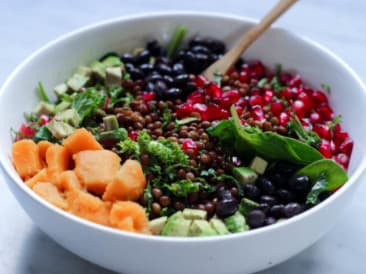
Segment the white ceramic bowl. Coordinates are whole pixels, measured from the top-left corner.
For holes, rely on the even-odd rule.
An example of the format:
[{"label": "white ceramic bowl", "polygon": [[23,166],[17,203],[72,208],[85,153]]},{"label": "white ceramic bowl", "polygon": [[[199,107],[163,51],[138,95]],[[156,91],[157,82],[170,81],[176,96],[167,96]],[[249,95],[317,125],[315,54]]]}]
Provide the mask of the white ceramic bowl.
[{"label": "white ceramic bowl", "polygon": [[249,49],[245,56],[249,59],[261,59],[265,64],[274,65],[280,63],[287,69],[292,69],[300,73],[306,81],[316,87],[323,83],[331,84],[332,90],[329,101],[336,111],[343,115],[344,127],[351,135],[355,144],[349,171],[350,179],[343,188],[320,205],[287,221],[267,227],[247,232],[224,236],[200,238],[185,238],[157,237],[127,233],[91,223],[64,212],[52,206],[37,196],[25,186],[13,168],[10,157],[11,140],[10,128],[16,128],[23,122],[23,112],[31,110],[37,104],[37,98],[34,88],[39,80],[43,81],[47,91],[68,77],[77,66],[87,63],[110,51],[122,52],[144,44],[146,40],[153,37],[165,42],[178,24],[184,24],[189,28],[189,36],[198,33],[219,38],[231,43],[238,33],[253,25],[252,21],[238,17],[207,13],[198,13],[186,12],[143,15],[112,20],[87,27],[62,37],[42,48],[18,66],[5,83],[0,92],[0,117],[4,118],[0,124],[0,159],[9,187],[26,212],[41,229],[68,250],[94,263],[115,271],[129,273],[248,273],[264,269],[284,261],[312,244],[328,231],[335,222],[342,209],[348,204],[365,167],[366,132],[360,125],[364,124],[360,115],[364,111],[366,104],[366,89],[356,74],[341,60],[328,50],[309,40],[302,38],[282,29],[272,28]]}]

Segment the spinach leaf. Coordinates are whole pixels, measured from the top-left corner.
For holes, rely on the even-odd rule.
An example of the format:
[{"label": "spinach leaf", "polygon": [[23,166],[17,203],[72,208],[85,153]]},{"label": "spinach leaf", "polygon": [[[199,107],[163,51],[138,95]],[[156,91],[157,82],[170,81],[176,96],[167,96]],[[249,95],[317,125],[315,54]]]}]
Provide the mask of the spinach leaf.
[{"label": "spinach leaf", "polygon": [[302,176],[300,175],[308,176],[314,185],[322,176],[326,179],[327,183],[324,189],[326,191],[331,191],[337,188],[342,185],[348,180],[348,176],[345,170],[332,160],[328,159],[323,159],[314,162],[308,165],[296,172],[296,176]]},{"label": "spinach leaf", "polygon": [[313,131],[306,131],[302,125],[300,120],[299,119],[296,115],[293,115],[290,120],[288,124],[288,127],[291,132],[295,133],[298,138],[302,141],[316,148],[319,146],[321,140],[317,133]]},{"label": "spinach leaf", "polygon": [[316,181],[311,190],[308,194],[306,198],[306,203],[309,204],[315,204],[318,202],[318,198],[321,193],[325,191],[328,183],[328,181],[324,176],[320,176],[318,180]]},{"label": "spinach leaf", "polygon": [[222,145],[231,147],[232,146],[235,139],[235,128],[233,122],[230,120],[223,120],[205,130],[213,137],[217,137]]},{"label": "spinach leaf", "polygon": [[94,88],[89,88],[85,91],[77,94],[74,99],[72,103],[72,108],[76,110],[78,113],[82,121],[87,117],[93,115],[97,110],[99,108],[105,103],[105,98],[106,98],[105,94],[102,93]]},{"label": "spinach leaf", "polygon": [[57,142],[57,140],[52,134],[49,129],[45,126],[41,126],[43,127],[40,127],[38,131],[37,131],[33,137],[33,139],[37,144],[40,141],[44,140],[49,141],[53,143]]}]

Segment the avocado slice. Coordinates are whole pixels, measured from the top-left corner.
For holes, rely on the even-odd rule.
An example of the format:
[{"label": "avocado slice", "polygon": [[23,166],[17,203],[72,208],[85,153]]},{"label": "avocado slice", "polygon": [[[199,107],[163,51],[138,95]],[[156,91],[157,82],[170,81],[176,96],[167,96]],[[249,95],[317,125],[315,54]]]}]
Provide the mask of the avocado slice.
[{"label": "avocado slice", "polygon": [[68,90],[68,87],[66,83],[63,83],[58,85],[54,88],[54,92],[55,94],[58,98],[64,94],[66,94]]},{"label": "avocado slice", "polygon": [[229,232],[224,223],[224,222],[219,219],[215,218],[212,218],[209,222],[210,226],[216,231],[217,235],[224,235],[229,234]]},{"label": "avocado slice", "polygon": [[122,71],[121,67],[110,67],[106,68],[106,78],[105,83],[107,87],[120,86],[121,86],[122,82]]},{"label": "avocado slice", "polygon": [[192,220],[205,220],[207,217],[207,211],[203,210],[194,209],[186,208],[183,211],[183,216],[185,219]]},{"label": "avocado slice", "polygon": [[253,183],[257,180],[258,176],[256,172],[252,169],[248,167],[236,167],[234,168],[233,169],[233,174],[236,179],[243,184]]},{"label": "avocado slice", "polygon": [[149,227],[151,231],[154,235],[159,235],[161,232],[167,221],[167,216],[164,216],[159,218],[151,220],[149,223]]},{"label": "avocado slice", "polygon": [[67,85],[72,91],[76,92],[86,85],[86,83],[90,80],[90,76],[89,76],[82,74],[75,73],[75,74],[70,77],[67,82]]},{"label": "avocado slice", "polygon": [[44,114],[46,115],[53,114],[55,110],[55,106],[52,104],[42,101],[41,100],[33,111],[39,115]]},{"label": "avocado slice", "polygon": [[93,61],[90,66],[92,70],[92,73],[96,75],[98,78],[105,79],[106,77],[106,69],[105,65],[100,62],[96,61]]},{"label": "avocado slice", "polygon": [[233,233],[241,232],[249,230],[249,226],[246,223],[244,216],[238,212],[235,213],[235,214],[231,216],[224,219],[224,222],[228,230]]},{"label": "avocado slice", "polygon": [[55,110],[54,111],[56,114],[63,111],[67,109],[71,106],[71,102],[63,101],[60,102],[60,103],[55,106]]},{"label": "avocado slice", "polygon": [[119,56],[111,56],[113,55],[109,56],[104,59],[100,62],[106,67],[118,67],[122,65],[122,64],[121,60]]},{"label": "avocado slice", "polygon": [[169,217],[161,232],[161,235],[166,236],[188,236],[192,220],[185,220],[181,211],[179,211]]},{"label": "avocado slice", "polygon": [[74,109],[67,109],[57,114],[56,115],[54,118],[56,121],[62,121],[71,125],[71,126],[78,127],[81,121],[81,118],[77,111]]},{"label": "avocado slice", "polygon": [[86,76],[90,76],[92,72],[92,69],[90,67],[84,66],[79,66],[76,71],[75,74],[78,74]]},{"label": "avocado slice", "polygon": [[116,115],[108,115],[104,117],[103,116],[103,120],[104,126],[106,131],[118,129],[119,127],[118,119],[117,119]]},{"label": "avocado slice", "polygon": [[245,216],[251,211],[257,208],[259,205],[258,203],[254,201],[247,198],[243,198],[240,203],[239,208],[239,212]]},{"label": "avocado slice", "polygon": [[267,167],[268,163],[268,162],[263,159],[263,158],[256,156],[252,161],[250,165],[250,168],[253,170],[258,174],[264,174],[265,171]]},{"label": "avocado slice", "polygon": [[212,236],[217,235],[216,231],[214,230],[206,220],[193,220],[189,231],[189,236]]},{"label": "avocado slice", "polygon": [[66,123],[61,121],[57,121],[54,119],[52,119],[51,122],[47,123],[46,126],[55,138],[59,139],[64,138],[70,135],[74,132],[75,129],[73,127]]}]

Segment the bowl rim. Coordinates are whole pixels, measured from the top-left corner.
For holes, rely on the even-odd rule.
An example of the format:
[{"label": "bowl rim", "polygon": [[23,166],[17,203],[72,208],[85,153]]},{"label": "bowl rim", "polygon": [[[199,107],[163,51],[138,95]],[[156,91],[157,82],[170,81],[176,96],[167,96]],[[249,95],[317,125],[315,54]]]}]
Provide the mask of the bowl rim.
[{"label": "bowl rim", "polygon": [[[352,185],[356,183],[366,169],[366,154],[362,159],[355,169],[354,173],[342,187],[327,199],[314,207],[298,215],[284,221],[272,225],[243,232],[209,237],[179,237],[150,235],[135,233],[124,231],[94,223],[62,210],[52,205],[37,195],[26,186],[21,178],[16,173],[14,168],[5,162],[8,156],[4,153],[0,153],[0,162],[3,175],[11,179],[11,184],[15,182],[17,187],[26,192],[32,199],[69,221],[73,221],[89,229],[94,229],[120,237],[130,237],[137,240],[156,242],[163,242],[176,243],[183,242],[187,244],[192,244],[206,242],[210,243],[220,241],[226,241],[254,236],[272,231],[280,230],[282,227],[296,223],[303,219],[327,206],[350,189]],[[137,21],[143,19],[158,19],[175,16],[180,17],[200,17],[233,20],[249,25],[255,24],[258,20],[251,18],[228,13],[214,12],[200,12],[187,10],[181,11],[172,10],[168,11],[145,12],[98,21],[81,27],[57,37],[35,51],[19,64],[15,68],[5,80],[0,89],[0,100],[17,74],[25,67],[45,51],[63,41],[77,36],[82,33],[106,27],[115,24],[122,24],[129,21]],[[313,48],[332,59],[337,65],[341,67],[350,75],[360,88],[360,92],[366,93],[366,86],[361,79],[350,66],[333,52],[317,42],[305,36],[296,34],[284,28],[275,25],[270,28],[284,32],[292,37]]]}]

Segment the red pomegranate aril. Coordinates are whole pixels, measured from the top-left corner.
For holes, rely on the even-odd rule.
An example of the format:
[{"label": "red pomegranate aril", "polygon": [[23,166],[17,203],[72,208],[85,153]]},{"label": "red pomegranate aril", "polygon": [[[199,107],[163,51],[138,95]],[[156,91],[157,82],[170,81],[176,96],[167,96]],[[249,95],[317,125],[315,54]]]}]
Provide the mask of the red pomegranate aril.
[{"label": "red pomegranate aril", "polygon": [[202,113],[206,111],[207,109],[207,105],[205,104],[197,103],[195,104],[194,104],[192,108],[193,110],[191,111],[196,112],[197,112],[201,114]]},{"label": "red pomegranate aril", "polygon": [[50,119],[48,115],[43,114],[41,115],[40,116],[40,125],[42,126],[46,124],[50,121]]},{"label": "red pomegranate aril", "polygon": [[194,83],[195,83],[197,87],[203,87],[209,83],[209,82],[206,77],[205,77],[202,75],[197,75],[194,79]]},{"label": "red pomegranate aril", "polygon": [[331,140],[332,136],[332,134],[330,128],[328,126],[320,124],[315,124],[313,128],[313,132],[314,130],[322,139]]},{"label": "red pomegranate aril", "polygon": [[185,104],[178,105],[176,108],[176,114],[178,119],[184,118],[190,116],[193,111],[193,109],[192,105],[188,103],[183,103]]},{"label": "red pomegranate aril", "polygon": [[334,134],[334,141],[337,146],[341,145],[348,137],[349,139],[349,134],[347,132],[343,131],[337,131],[335,127]]},{"label": "red pomegranate aril", "polygon": [[237,111],[238,116],[242,116],[240,115],[242,114],[244,109],[242,108],[244,107],[238,106],[234,107],[236,108],[236,113]]},{"label": "red pomegranate aril", "polygon": [[323,139],[320,144],[319,147],[319,151],[324,157],[329,159],[332,158],[332,154],[331,150],[330,143],[329,141]]},{"label": "red pomegranate aril", "polygon": [[206,110],[199,113],[201,114],[201,119],[204,120],[210,121],[226,119],[230,117],[230,114],[227,110],[221,109],[218,105],[214,104],[208,104]]},{"label": "red pomegranate aril", "polygon": [[260,78],[264,75],[264,67],[262,63],[258,61],[258,62],[255,63],[251,65],[250,66],[251,77],[259,79]]},{"label": "red pomegranate aril", "polygon": [[237,103],[240,98],[241,95],[239,91],[237,90],[229,90],[231,91],[224,92],[219,100],[219,103],[220,107],[227,109],[232,105],[236,103]]},{"label": "red pomegranate aril", "polygon": [[301,121],[301,123],[305,130],[309,131],[312,130],[313,126],[309,119],[307,118],[302,118]]},{"label": "red pomegranate aril", "polygon": [[330,142],[330,146],[332,154],[334,155],[338,152],[338,148],[332,139]]},{"label": "red pomegranate aril", "polygon": [[308,111],[312,108],[312,106],[311,101],[309,97],[306,92],[303,91],[298,94],[297,99],[303,102],[305,106],[307,112]]},{"label": "red pomegranate aril", "polygon": [[243,97],[241,97],[236,103],[236,105],[242,107],[246,107],[248,102],[248,100]]},{"label": "red pomegranate aril", "polygon": [[19,130],[20,135],[22,135],[22,137],[31,138],[36,134],[35,130],[28,125],[24,124],[22,124]]},{"label": "red pomegranate aril", "polygon": [[156,96],[154,92],[144,92],[143,95],[143,100],[145,101],[149,101],[154,100]]},{"label": "red pomegranate aril", "polygon": [[272,101],[272,100],[274,96],[274,91],[272,90],[266,90],[263,95],[263,100],[267,103],[273,102]]},{"label": "red pomegranate aril", "polygon": [[278,77],[281,79],[279,79],[281,83],[288,85],[288,84],[291,80],[294,77],[291,74],[287,73],[283,73]]},{"label": "red pomegranate aril", "polygon": [[280,125],[284,126],[288,126],[287,125],[290,118],[290,115],[289,114],[285,112],[281,112],[279,116],[279,119]]},{"label": "red pomegranate aril", "polygon": [[279,116],[283,110],[284,109],[283,105],[281,101],[274,101],[276,102],[272,102],[271,107],[271,111],[274,115]]},{"label": "red pomegranate aril", "polygon": [[188,138],[184,140],[181,146],[183,151],[186,151],[191,150],[195,153],[193,154],[196,155],[198,154],[198,150],[199,150],[197,145],[193,140]]},{"label": "red pomegranate aril", "polygon": [[300,119],[304,117],[306,113],[306,107],[303,101],[297,100],[295,100],[293,104],[293,107],[296,114]]},{"label": "red pomegranate aril", "polygon": [[263,122],[265,120],[263,110],[261,106],[259,105],[255,105],[253,106],[252,107],[251,114],[252,118],[256,120],[257,121]]},{"label": "red pomegranate aril", "polygon": [[317,110],[324,120],[332,120],[334,119],[334,115],[333,111],[329,105],[325,104],[321,105],[320,105]]},{"label": "red pomegranate aril", "polygon": [[191,104],[200,103],[204,103],[205,101],[205,97],[203,93],[199,91],[196,91],[192,93],[188,96],[187,101],[187,103]]},{"label": "red pomegranate aril", "polygon": [[291,79],[288,83],[289,86],[292,87],[300,87],[302,84],[302,80],[300,76],[301,75],[297,75]]},{"label": "red pomegranate aril", "polygon": [[340,154],[337,154],[334,158],[335,161],[339,164],[345,169],[347,169],[349,164],[349,158],[346,154],[342,153],[338,153]]},{"label": "red pomegranate aril", "polygon": [[138,136],[138,132],[136,131],[130,131],[129,133],[128,131],[128,136],[131,140],[136,141]]},{"label": "red pomegranate aril", "polygon": [[239,81],[242,83],[248,83],[250,79],[250,77],[248,73],[249,72],[243,71],[241,71],[239,75]]},{"label": "red pomegranate aril", "polygon": [[297,93],[294,93],[291,89],[287,88],[286,88],[282,90],[281,90],[279,94],[279,96],[280,98],[288,100],[288,101],[294,98],[296,94]]},{"label": "red pomegranate aril", "polygon": [[257,95],[254,95],[250,97],[249,101],[249,105],[251,106],[258,105],[263,106],[264,104],[263,98],[261,96]]},{"label": "red pomegranate aril", "polygon": [[322,119],[319,113],[315,112],[313,112],[309,115],[310,121],[313,124],[321,123],[322,121]]},{"label": "red pomegranate aril", "polygon": [[217,99],[221,97],[222,95],[222,91],[221,89],[216,83],[212,82],[207,86],[206,90],[206,94],[208,95],[213,99]]},{"label": "red pomegranate aril", "polygon": [[350,139],[346,139],[339,147],[340,152],[344,153],[348,156],[350,156],[353,148],[353,141]]},{"label": "red pomegranate aril", "polygon": [[325,93],[321,91],[314,91],[311,96],[311,98],[312,102],[316,104],[317,105],[324,104],[328,104],[328,99]]}]

